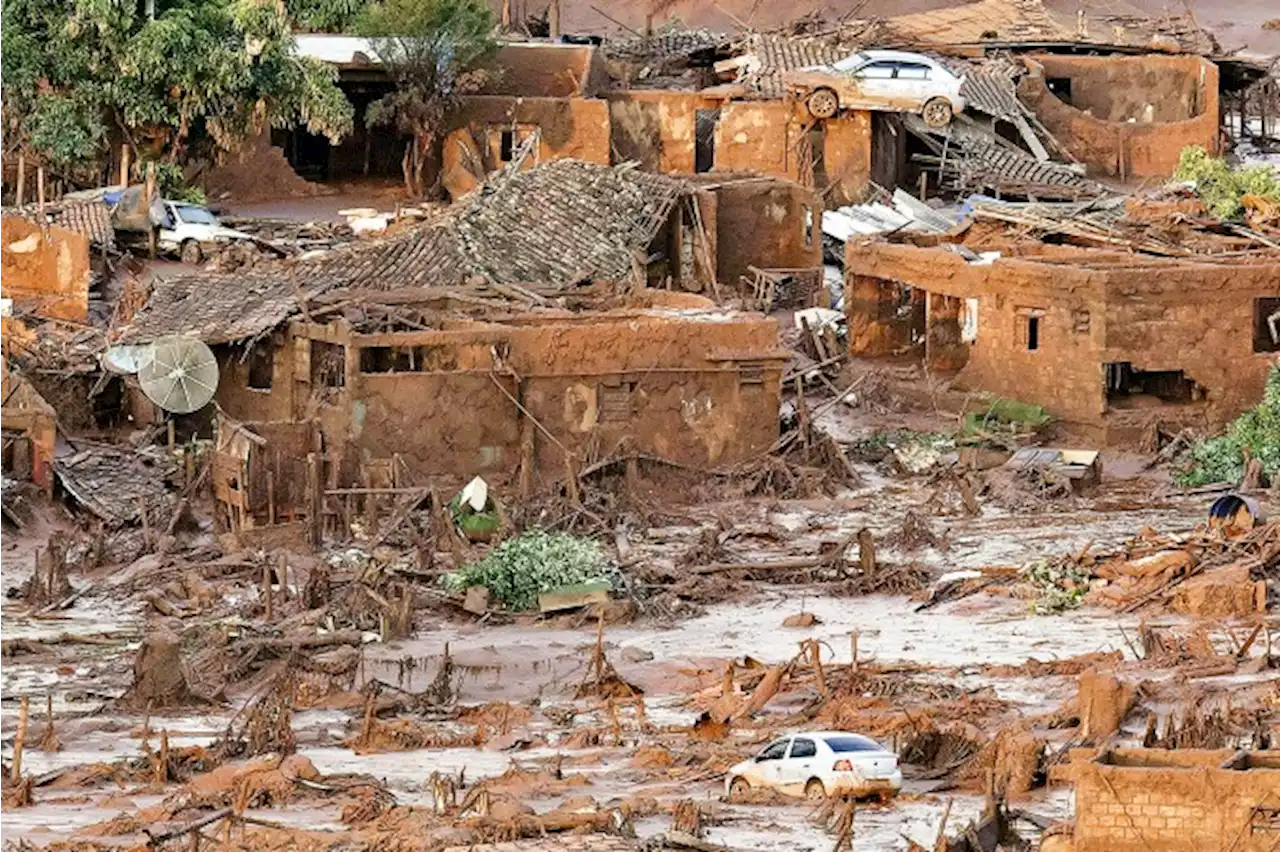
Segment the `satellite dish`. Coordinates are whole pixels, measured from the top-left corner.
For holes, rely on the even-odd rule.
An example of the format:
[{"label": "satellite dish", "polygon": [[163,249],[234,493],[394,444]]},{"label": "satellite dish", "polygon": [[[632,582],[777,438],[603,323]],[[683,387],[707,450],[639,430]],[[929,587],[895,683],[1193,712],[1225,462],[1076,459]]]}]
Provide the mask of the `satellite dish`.
[{"label": "satellite dish", "polygon": [[103,354],[101,360],[103,365],[108,371],[121,375],[137,374],[153,357],[153,348],[151,344],[140,344],[136,345],[122,344],[110,347]]},{"label": "satellite dish", "polygon": [[142,390],[151,401],[166,411],[181,414],[190,413],[200,409],[212,399],[217,389],[219,372],[215,356],[204,343],[193,338],[171,337],[153,343],[151,359],[139,369],[138,377]]}]

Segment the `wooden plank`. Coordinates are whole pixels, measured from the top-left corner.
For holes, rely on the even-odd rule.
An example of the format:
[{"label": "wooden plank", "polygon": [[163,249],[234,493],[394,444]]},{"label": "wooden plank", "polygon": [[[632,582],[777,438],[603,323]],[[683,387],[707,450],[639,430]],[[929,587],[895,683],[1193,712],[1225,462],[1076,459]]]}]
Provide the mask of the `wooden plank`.
[{"label": "wooden plank", "polygon": [[596,582],[564,586],[538,596],[539,610],[544,613],[576,608],[595,603],[605,603],[609,600],[612,587],[608,581],[596,581]]}]

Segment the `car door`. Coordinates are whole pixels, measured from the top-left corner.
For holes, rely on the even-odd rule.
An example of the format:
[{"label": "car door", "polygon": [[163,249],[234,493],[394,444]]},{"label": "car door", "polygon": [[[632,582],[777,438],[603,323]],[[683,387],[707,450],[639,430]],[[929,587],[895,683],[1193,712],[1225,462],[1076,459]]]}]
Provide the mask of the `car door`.
[{"label": "car door", "polygon": [[775,741],[763,750],[756,758],[752,773],[753,783],[760,786],[775,787],[779,784],[782,769],[790,744],[790,738],[786,737]]},{"label": "car door", "polygon": [[157,237],[159,247],[166,249],[173,249],[177,247],[181,239],[180,229],[182,228],[182,221],[178,215],[173,204],[165,201],[162,206],[164,213],[164,221],[160,224]]},{"label": "car door", "polygon": [[894,75],[892,94],[895,106],[905,109],[918,109],[928,98],[933,84],[933,69],[927,64],[903,61],[899,61]]},{"label": "car door", "polygon": [[801,792],[806,782],[817,775],[817,743],[810,737],[796,736],[792,740],[787,758],[782,765],[780,775],[780,785]]},{"label": "car door", "polygon": [[892,98],[896,63],[878,59],[861,66],[852,73],[841,98],[843,107],[855,109],[884,109],[886,101]]}]

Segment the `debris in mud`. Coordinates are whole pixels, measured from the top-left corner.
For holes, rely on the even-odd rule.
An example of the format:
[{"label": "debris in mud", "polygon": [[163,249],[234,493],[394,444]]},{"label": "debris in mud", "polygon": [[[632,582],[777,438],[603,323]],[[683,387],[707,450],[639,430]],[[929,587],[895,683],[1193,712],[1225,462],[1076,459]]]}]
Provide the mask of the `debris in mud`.
[{"label": "debris in mud", "polygon": [[604,621],[602,617],[598,623],[597,638],[591,657],[582,680],[575,691],[575,698],[595,697],[600,698],[635,698],[643,705],[643,690],[622,678],[607,657],[604,648]]},{"label": "debris in mud", "polygon": [[1090,573],[1069,558],[1035,560],[1019,570],[1019,582],[1029,587],[1029,594],[1032,598],[1031,611],[1037,614],[1057,614],[1080,606],[1089,590]]},{"label": "debris in mud", "polygon": [[293,701],[296,685],[293,674],[287,669],[274,678],[258,696],[247,704],[240,714],[229,723],[221,738],[215,743],[214,750],[225,758],[238,757],[253,757],[261,755],[292,755],[296,750],[297,742],[292,726]]},{"label": "debris in mud", "polygon": [[950,545],[944,536],[937,535],[926,517],[914,510],[909,509],[904,516],[901,526],[898,530],[887,537],[885,542],[888,547],[904,552],[912,552],[927,547],[942,551],[950,550]]},{"label": "debris in mud", "polygon": [[173,633],[157,632],[146,636],[136,655],[133,670],[133,685],[121,701],[121,705],[141,710],[148,710],[211,703],[216,700],[216,696],[199,694],[193,689],[187,665],[182,658],[180,640]]},{"label": "debris in mud", "polygon": [[1087,741],[1097,742],[1118,731],[1122,722],[1134,705],[1136,694],[1134,688],[1122,682],[1112,673],[1091,669],[1079,675],[1077,693],[1072,707],[1079,720],[1080,736]]},{"label": "debris in mud", "polygon": [[957,777],[985,788],[988,784],[1001,797],[1025,793],[1044,782],[1045,773],[1045,741],[1030,731],[1013,727],[1002,730],[957,772]]}]

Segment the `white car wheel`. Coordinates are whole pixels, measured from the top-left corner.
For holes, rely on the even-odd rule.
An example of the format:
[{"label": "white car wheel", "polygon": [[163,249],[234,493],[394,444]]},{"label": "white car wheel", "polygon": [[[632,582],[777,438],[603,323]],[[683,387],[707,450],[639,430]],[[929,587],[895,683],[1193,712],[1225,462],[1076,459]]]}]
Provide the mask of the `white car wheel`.
[{"label": "white car wheel", "polygon": [[740,801],[750,789],[750,783],[744,778],[740,776],[733,779],[730,784],[729,791],[729,797],[730,801]]},{"label": "white car wheel", "polygon": [[824,785],[820,779],[814,778],[807,782],[804,789],[805,797],[810,800],[826,799],[826,793]]}]

